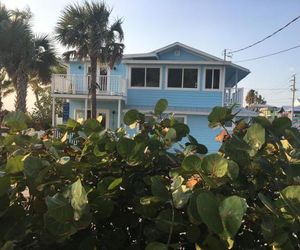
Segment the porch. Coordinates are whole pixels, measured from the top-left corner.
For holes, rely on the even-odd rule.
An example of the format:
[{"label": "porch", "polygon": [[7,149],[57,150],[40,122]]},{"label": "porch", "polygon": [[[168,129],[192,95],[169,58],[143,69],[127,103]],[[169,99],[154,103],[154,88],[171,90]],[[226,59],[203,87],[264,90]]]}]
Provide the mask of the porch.
[{"label": "porch", "polygon": [[225,88],[224,91],[224,106],[231,106],[235,104],[236,104],[239,106],[243,106],[244,94],[244,88],[239,88],[236,87],[232,88]]},{"label": "porch", "polygon": [[[91,81],[91,75],[59,74],[53,74],[51,81],[51,88],[52,94],[71,95],[84,95],[89,94],[90,85]],[[96,95],[112,96],[126,96],[126,80],[120,76],[116,75],[97,75],[96,80],[97,86],[97,90]]]}]

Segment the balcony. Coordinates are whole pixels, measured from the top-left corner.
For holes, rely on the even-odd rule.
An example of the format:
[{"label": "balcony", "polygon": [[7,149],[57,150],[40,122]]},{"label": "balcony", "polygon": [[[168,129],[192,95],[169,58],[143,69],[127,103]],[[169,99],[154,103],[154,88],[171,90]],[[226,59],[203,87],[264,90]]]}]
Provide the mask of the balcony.
[{"label": "balcony", "polygon": [[234,104],[236,104],[240,106],[243,106],[244,94],[244,89],[242,88],[225,88],[224,93],[224,106],[230,106]]},{"label": "balcony", "polygon": [[[89,93],[89,89],[91,80],[91,75],[79,75],[57,74],[53,74],[51,81],[52,94],[73,95],[85,95]],[[96,95],[120,96],[126,96],[126,80],[121,77],[116,75],[100,76],[98,75],[96,79],[97,85],[97,90]]]}]

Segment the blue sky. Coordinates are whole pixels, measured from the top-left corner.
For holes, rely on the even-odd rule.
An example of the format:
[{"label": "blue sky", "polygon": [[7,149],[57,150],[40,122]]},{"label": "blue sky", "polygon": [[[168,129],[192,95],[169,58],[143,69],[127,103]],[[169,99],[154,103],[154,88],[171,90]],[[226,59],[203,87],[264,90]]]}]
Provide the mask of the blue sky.
[{"label": "blue sky", "polygon": [[[225,48],[235,50],[257,41],[284,25],[300,14],[300,1],[294,0],[182,0],[107,0],[108,5],[113,7],[112,17],[122,17],[124,21],[123,26],[125,34],[125,53],[134,53],[151,51],[177,41],[181,42],[219,57],[222,57],[222,52]],[[251,88],[257,89],[265,97],[269,104],[280,105],[291,105],[290,78],[293,73],[298,73],[299,83],[300,87],[300,48],[286,53],[264,59],[239,64],[251,70],[251,74],[244,79],[239,85],[247,91]],[[83,1],[57,0],[0,0],[9,8],[20,8],[29,7],[33,13],[33,26],[36,33],[53,33],[54,27],[62,9],[69,3]],[[300,44],[300,19],[279,34],[252,48],[234,55],[232,62],[268,54]],[[12,106],[12,96],[6,103],[6,107]],[[29,108],[33,105],[29,100]],[[300,97],[299,92],[295,96]],[[64,50],[60,47],[60,51]]]}]

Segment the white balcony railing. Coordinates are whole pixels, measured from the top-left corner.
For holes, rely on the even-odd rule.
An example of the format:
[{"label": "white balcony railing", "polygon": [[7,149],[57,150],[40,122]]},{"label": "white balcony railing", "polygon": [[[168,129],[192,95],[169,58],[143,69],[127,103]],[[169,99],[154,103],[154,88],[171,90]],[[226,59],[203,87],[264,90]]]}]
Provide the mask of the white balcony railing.
[{"label": "white balcony railing", "polygon": [[244,89],[242,88],[225,88],[224,93],[224,106],[230,106],[234,104],[236,104],[242,106],[243,104],[244,93]]},{"label": "white balcony railing", "polygon": [[[52,83],[52,93],[61,94],[88,94],[89,92],[91,77],[90,75],[78,75],[58,74],[54,74],[51,81]],[[101,76],[98,75],[96,79],[97,85],[97,95],[119,95],[126,96],[126,80],[117,75]]]}]

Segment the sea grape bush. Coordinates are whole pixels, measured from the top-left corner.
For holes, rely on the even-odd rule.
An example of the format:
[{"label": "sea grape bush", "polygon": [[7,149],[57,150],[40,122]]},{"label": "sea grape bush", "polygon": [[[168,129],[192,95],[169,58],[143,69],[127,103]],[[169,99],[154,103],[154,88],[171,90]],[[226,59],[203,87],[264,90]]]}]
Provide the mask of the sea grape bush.
[{"label": "sea grape bush", "polygon": [[[130,110],[124,116],[124,123],[131,127],[138,127],[138,133],[132,137],[127,136],[123,128],[113,131],[103,129],[98,120],[87,120],[82,124],[70,119],[65,126],[59,127],[63,137],[55,139],[50,132],[41,139],[27,129],[27,119],[24,114],[12,112],[4,118],[3,125],[9,128],[9,133],[0,139],[0,249],[144,249],[148,250],[191,249],[299,249],[300,189],[300,135],[287,118],[279,118],[270,123],[266,118],[258,117],[248,124],[241,120],[237,122],[232,133],[226,133],[218,153],[207,153],[207,149],[189,134],[188,126],[177,121],[172,114],[166,113],[168,102],[163,99],[156,104],[152,117],[146,120],[144,115],[136,110]],[[210,127],[224,126],[225,122],[233,120],[232,108],[215,107],[209,116]],[[68,137],[75,134],[76,145],[72,144]]]}]

